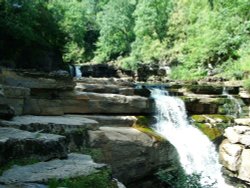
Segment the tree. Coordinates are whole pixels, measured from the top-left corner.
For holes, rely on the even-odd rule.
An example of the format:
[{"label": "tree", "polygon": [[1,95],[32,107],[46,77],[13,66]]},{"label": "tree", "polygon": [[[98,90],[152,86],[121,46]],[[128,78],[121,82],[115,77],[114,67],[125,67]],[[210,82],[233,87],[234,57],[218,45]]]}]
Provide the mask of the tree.
[{"label": "tree", "polygon": [[97,21],[99,25],[100,29],[100,36],[97,45],[98,48],[96,53],[97,57],[94,59],[99,62],[107,61],[111,59],[114,59],[121,55],[128,54],[130,51],[130,45],[134,38],[133,28],[134,26],[134,21],[132,15],[135,9],[136,1],[130,0],[111,0],[103,7],[103,11],[101,11],[98,15]]}]

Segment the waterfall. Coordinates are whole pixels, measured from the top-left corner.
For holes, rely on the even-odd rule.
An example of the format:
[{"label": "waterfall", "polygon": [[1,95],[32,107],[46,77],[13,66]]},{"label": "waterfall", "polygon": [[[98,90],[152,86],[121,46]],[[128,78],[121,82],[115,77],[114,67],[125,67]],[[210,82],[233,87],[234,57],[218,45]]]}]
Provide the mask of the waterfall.
[{"label": "waterfall", "polygon": [[75,77],[79,78],[82,77],[82,73],[80,69],[82,67],[78,65],[75,65]]},{"label": "waterfall", "polygon": [[242,108],[239,102],[236,98],[229,94],[227,90],[226,91],[226,87],[223,87],[223,92],[222,94],[226,96],[227,96],[228,99],[232,100],[232,101],[234,105],[232,112],[228,112],[232,114],[229,115],[232,115],[237,118],[238,117],[242,114]]},{"label": "waterfall", "polygon": [[152,98],[154,98],[156,106],[156,115],[157,123],[153,127],[156,131],[164,137],[174,145],[179,155],[180,162],[187,175],[194,175],[198,174],[200,177],[200,184],[205,187],[219,188],[232,187],[225,184],[221,172],[221,166],[218,161],[218,155],[216,151],[215,147],[211,141],[202,133],[188,122],[187,116],[184,103],[182,100],[176,97],[168,96],[166,91],[158,89],[152,89],[151,94]]}]

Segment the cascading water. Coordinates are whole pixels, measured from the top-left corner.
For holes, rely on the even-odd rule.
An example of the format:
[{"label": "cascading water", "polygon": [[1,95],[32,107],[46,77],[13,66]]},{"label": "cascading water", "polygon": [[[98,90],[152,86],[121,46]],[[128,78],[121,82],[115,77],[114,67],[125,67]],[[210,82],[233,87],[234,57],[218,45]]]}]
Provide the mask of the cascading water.
[{"label": "cascading water", "polygon": [[188,122],[184,102],[180,99],[176,97],[168,96],[166,92],[162,90],[158,89],[151,89],[151,95],[154,99],[156,104],[156,116],[157,122],[154,126],[155,131],[162,135],[174,145],[178,152],[181,164],[187,175],[196,175],[196,174],[200,176],[200,184],[205,187],[218,188],[232,187],[225,184],[221,172],[221,166],[218,161],[218,155],[215,149],[215,147],[206,136]]},{"label": "cascading water", "polygon": [[75,77],[79,78],[82,77],[82,73],[80,69],[81,67],[79,65],[75,65]]},{"label": "cascading water", "polygon": [[223,88],[223,92],[222,94],[226,96],[228,96],[226,97],[232,101],[234,105],[231,113],[230,111],[229,114],[232,113],[230,114],[236,117],[239,117],[242,113],[242,109],[241,105],[237,99],[228,93],[228,92],[225,87]]}]

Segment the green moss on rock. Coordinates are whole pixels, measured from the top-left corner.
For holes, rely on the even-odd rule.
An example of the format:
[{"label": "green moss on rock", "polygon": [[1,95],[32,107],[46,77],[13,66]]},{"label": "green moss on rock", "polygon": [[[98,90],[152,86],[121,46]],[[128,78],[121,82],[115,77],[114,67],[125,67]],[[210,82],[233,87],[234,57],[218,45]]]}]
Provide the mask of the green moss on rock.
[{"label": "green moss on rock", "polygon": [[196,123],[196,126],[206,135],[207,135],[210,140],[214,140],[219,137],[222,136],[223,132],[222,130],[216,127],[212,127],[210,124],[206,123]]}]

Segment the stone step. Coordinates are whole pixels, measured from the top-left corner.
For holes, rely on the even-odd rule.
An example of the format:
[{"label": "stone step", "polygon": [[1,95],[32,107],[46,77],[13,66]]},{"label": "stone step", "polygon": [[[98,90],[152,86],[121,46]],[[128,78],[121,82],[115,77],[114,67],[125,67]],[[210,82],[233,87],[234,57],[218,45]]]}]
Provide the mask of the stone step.
[{"label": "stone step", "polygon": [[118,127],[131,127],[136,122],[137,118],[134,116],[112,116],[94,115],[83,115],[82,117],[88,118],[97,121],[99,126]]},{"label": "stone step", "polygon": [[14,186],[20,184],[31,183],[35,183],[48,184],[49,180],[66,180],[73,179],[82,178],[101,171],[107,169],[107,164],[98,164],[94,162],[90,156],[86,155],[72,153],[69,154],[67,159],[59,160],[60,159],[53,160],[46,162],[41,162],[31,165],[23,166],[19,166],[15,165],[10,169],[4,172],[0,178],[0,184],[5,185],[10,185]]},{"label": "stone step", "polygon": [[0,127],[10,127],[28,131],[35,132],[39,132],[57,134],[61,135],[66,136],[66,140],[69,151],[75,151],[85,147],[87,140],[87,130],[96,130],[100,126],[97,121],[89,119],[79,115],[69,116],[68,115],[62,116],[35,116],[27,115],[25,116],[19,116],[15,117],[10,121],[0,120]]},{"label": "stone step", "polygon": [[124,95],[131,96],[136,95],[140,96],[149,97],[150,95],[150,91],[146,88],[140,88],[128,87],[116,85],[110,85],[104,84],[106,85],[100,84],[91,84],[81,83],[77,83],[76,90],[76,91],[85,92],[103,93],[119,94]]},{"label": "stone step", "polygon": [[63,136],[51,134],[46,134],[37,132],[35,133],[30,132],[16,129],[12,128],[0,128],[0,164],[6,163],[14,159],[31,158],[42,160],[48,160],[54,158],[63,158],[67,157],[66,138]]},{"label": "stone step", "polygon": [[31,115],[52,115],[75,114],[116,114],[133,115],[148,114],[152,112],[151,104],[151,100],[145,97],[137,96],[128,96],[116,94],[105,94],[85,92],[76,92],[71,98],[59,99],[51,99],[31,98],[26,100],[24,107],[24,113]]},{"label": "stone step", "polygon": [[107,85],[111,85],[126,86],[133,87],[134,85],[133,81],[129,78],[99,78],[85,77],[81,77],[83,78],[78,78],[78,79],[74,81],[77,83],[94,84]]}]

